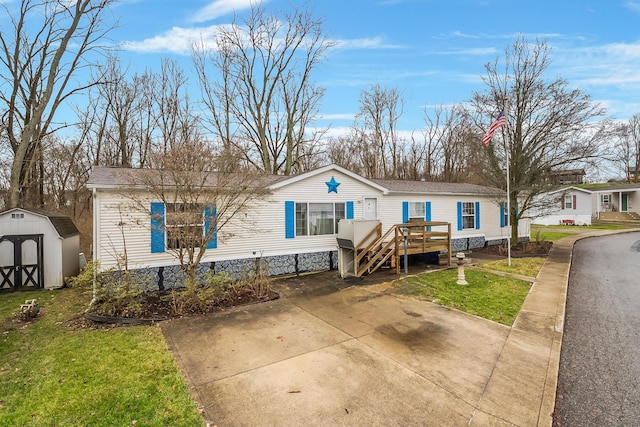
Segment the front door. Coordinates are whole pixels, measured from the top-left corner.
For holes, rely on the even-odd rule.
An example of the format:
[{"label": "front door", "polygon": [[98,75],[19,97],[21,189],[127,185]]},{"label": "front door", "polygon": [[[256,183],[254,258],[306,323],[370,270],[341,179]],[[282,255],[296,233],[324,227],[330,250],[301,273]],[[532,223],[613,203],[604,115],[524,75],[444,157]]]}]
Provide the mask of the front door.
[{"label": "front door", "polygon": [[36,235],[7,235],[0,237],[0,290],[6,287],[16,289],[31,286],[41,289],[44,285],[43,254],[43,234]]},{"label": "front door", "polygon": [[377,199],[375,198],[364,198],[364,219],[371,219],[373,220],[378,219],[377,206]]},{"label": "front door", "polygon": [[622,193],[621,196],[621,212],[627,212],[628,210],[628,194],[626,193]]}]

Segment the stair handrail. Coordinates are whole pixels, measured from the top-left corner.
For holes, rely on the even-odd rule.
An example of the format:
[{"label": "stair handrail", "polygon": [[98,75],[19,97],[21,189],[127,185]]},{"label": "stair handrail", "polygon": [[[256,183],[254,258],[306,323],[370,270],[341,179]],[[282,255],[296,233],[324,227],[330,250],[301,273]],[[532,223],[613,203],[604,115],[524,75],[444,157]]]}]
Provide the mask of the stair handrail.
[{"label": "stair handrail", "polygon": [[[397,232],[393,239],[383,243],[377,251],[375,251],[368,262],[357,269],[356,275],[359,277],[368,270],[371,273],[378,269],[382,265],[391,257],[396,255],[398,246]],[[394,227],[384,234],[386,236],[396,229],[396,227]],[[362,252],[365,254],[368,252],[364,251]]]}]

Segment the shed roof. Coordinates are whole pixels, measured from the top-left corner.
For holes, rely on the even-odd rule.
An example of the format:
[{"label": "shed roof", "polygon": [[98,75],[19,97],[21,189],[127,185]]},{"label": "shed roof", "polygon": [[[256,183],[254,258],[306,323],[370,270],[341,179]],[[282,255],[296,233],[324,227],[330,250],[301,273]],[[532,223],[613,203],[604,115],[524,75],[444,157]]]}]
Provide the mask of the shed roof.
[{"label": "shed roof", "polygon": [[0,213],[0,215],[4,215],[14,211],[21,210],[27,212],[33,213],[40,216],[48,218],[48,219],[60,237],[65,238],[81,234],[72,219],[69,216],[40,209],[30,208],[13,208]]}]

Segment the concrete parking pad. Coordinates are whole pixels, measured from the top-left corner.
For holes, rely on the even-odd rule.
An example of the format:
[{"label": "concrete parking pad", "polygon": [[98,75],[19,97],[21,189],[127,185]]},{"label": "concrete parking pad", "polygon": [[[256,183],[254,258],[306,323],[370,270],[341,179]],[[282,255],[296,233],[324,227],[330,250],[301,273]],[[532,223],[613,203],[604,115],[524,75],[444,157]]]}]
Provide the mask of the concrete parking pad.
[{"label": "concrete parking pad", "polygon": [[206,317],[176,319],[162,324],[163,332],[209,421],[218,425],[386,425],[390,422],[411,425],[440,424],[445,419],[453,425],[465,425],[472,419],[511,328],[432,303],[390,294],[379,287],[353,286],[327,295],[304,295],[229,311]]},{"label": "concrete parking pad", "polygon": [[442,425],[440,420],[449,420],[450,425],[466,425],[473,407],[415,373],[354,339],[349,341],[322,349],[209,384],[198,389],[198,394],[206,397],[205,406],[214,423],[221,426],[237,425],[301,426],[324,425]]}]

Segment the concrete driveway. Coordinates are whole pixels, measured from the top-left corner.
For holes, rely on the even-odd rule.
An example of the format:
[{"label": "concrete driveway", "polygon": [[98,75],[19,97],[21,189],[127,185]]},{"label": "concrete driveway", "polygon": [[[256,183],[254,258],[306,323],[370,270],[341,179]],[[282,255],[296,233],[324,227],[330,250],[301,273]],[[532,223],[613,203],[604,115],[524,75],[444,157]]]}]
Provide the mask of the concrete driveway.
[{"label": "concrete driveway", "polygon": [[[227,426],[371,425],[493,425],[549,425],[553,408],[559,344],[556,328],[559,303],[564,307],[564,288],[555,283],[535,283],[515,326],[511,328],[435,304],[394,294],[387,283],[360,283],[349,286],[332,271],[283,281],[281,299],[206,316],[178,319],[160,324],[165,338],[189,384],[192,393],[210,425]],[[552,271],[548,278],[563,277],[562,271]],[[550,256],[551,269],[563,267]]]}]

